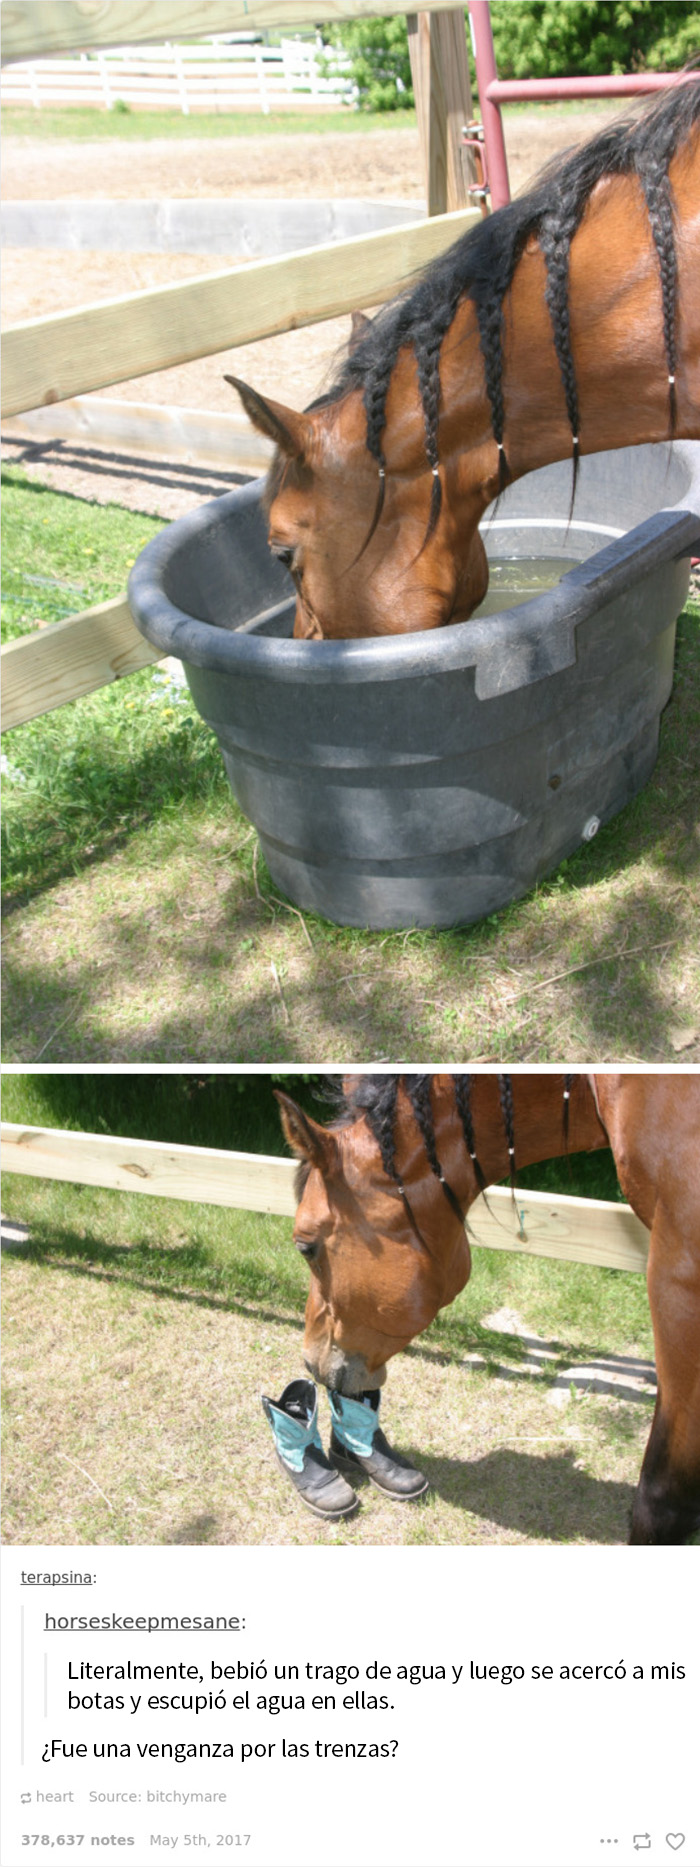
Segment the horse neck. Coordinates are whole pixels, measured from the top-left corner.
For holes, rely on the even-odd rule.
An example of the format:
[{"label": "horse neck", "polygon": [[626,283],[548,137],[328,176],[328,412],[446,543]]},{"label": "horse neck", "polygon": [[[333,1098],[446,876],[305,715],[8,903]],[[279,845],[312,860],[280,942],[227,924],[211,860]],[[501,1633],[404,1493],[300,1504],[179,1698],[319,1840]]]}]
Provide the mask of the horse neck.
[{"label": "horse neck", "polygon": [[[589,1078],[581,1076],[571,1079],[567,1133],[564,1117],[564,1078],[555,1074],[501,1079],[510,1085],[515,1172],[540,1161],[610,1145],[600,1120]],[[453,1077],[435,1077],[433,1087],[437,1151],[445,1176],[466,1211],[479,1192],[456,1103]],[[471,1079],[471,1105],[475,1152],[486,1184],[492,1184],[510,1175],[509,1143],[498,1078],[476,1076]]]},{"label": "horse neck", "polygon": [[[571,345],[580,414],[579,445],[581,454],[668,440],[670,433],[669,370],[664,346],[659,268],[642,192],[635,178],[623,175],[596,187],[571,245],[569,283]],[[573,455],[573,440],[545,293],[547,272],[539,244],[533,238],[522,255],[503,305],[503,388],[505,411],[504,441],[510,479]],[[462,462],[459,482],[466,501],[481,493],[482,511],[494,495],[497,460],[473,306],[463,302],[442,347],[441,377],[444,417],[441,426],[441,456]],[[695,281],[700,260],[700,183],[697,164],[689,151],[670,169],[677,215],[684,232],[678,242],[678,344],[675,435],[679,438],[697,436],[700,387],[700,309]],[[473,455],[473,473],[465,472],[464,460]],[[490,452],[490,480],[483,469]]]}]

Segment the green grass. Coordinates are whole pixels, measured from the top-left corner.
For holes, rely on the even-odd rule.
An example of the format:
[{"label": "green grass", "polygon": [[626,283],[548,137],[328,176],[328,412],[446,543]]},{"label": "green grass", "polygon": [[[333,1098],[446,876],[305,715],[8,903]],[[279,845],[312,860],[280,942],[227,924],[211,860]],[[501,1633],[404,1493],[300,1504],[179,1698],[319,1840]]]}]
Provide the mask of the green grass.
[{"label": "green grass", "polygon": [[[378,130],[416,129],[415,108],[385,112],[357,111],[346,108],[321,112],[240,113],[195,113],[186,117],[175,111],[143,111],[127,108],[109,111],[95,107],[45,108],[38,110],[22,106],[4,106],[1,113],[3,137],[21,136],[37,140],[91,141],[96,140],[144,141],[162,139],[230,138],[234,137],[337,133],[364,135]],[[624,100],[581,99],[515,103],[504,106],[504,119],[533,113],[541,117],[600,112],[607,107],[613,114],[623,108]]]},{"label": "green grass", "polygon": [[[51,874],[66,874],[116,848],[124,835],[164,814],[177,812],[185,801],[194,807],[227,803],[227,786],[212,737],[195,713],[187,692],[158,667],[131,675],[125,686],[114,684],[24,726],[8,742],[9,782],[6,786],[3,837],[6,888],[9,898],[44,887]],[[122,593],[137,553],[162,527],[159,521],[115,507],[99,506],[39,487],[15,467],[3,470],[3,558],[2,640],[9,641]]]},{"label": "green grass", "polygon": [[2,1114],[4,1120],[85,1133],[122,1135],[149,1141],[277,1155],[286,1153],[277,1105],[272,1090],[277,1081],[321,1122],[331,1109],[322,1077],[299,1073],[291,1076],[229,1072],[218,1075],[202,1073],[159,1075],[155,1073],[107,1074],[80,1071],[73,1073],[5,1074],[2,1089]]},{"label": "green grass", "polygon": [[3,550],[2,639],[3,643],[122,593],[130,567],[139,551],[162,527],[162,521],[116,507],[100,506],[63,494],[57,494],[28,478],[20,467],[8,466],[2,468],[3,506]]},{"label": "green grass", "polygon": [[83,141],[114,139],[122,141],[166,139],[227,138],[242,136],[268,136],[335,133],[365,134],[377,129],[416,128],[416,115],[413,109],[388,113],[358,112],[342,109],[319,112],[242,113],[194,114],[186,117],[174,111],[101,110],[97,108],[40,108],[7,106],[2,109],[2,134],[7,137],[22,135],[33,139]]},{"label": "green grass", "polygon": [[[171,822],[186,808],[194,835],[200,820],[227,809],[228,801],[223,775],[211,737],[192,709],[188,693],[156,669],[133,674],[124,693],[115,686],[20,728],[8,744],[8,798],[4,814],[3,843],[7,900],[25,899],[64,877],[104,860],[137,832],[162,820]],[[247,834],[241,819],[240,835]]]},{"label": "green grass", "polygon": [[[633,803],[523,901],[474,926],[449,931],[376,934],[338,927],[282,901],[258,851],[256,835],[233,801],[214,739],[194,712],[188,693],[156,667],[17,728],[5,741],[4,828],[6,1060],[256,1061],[262,1063],[436,1059],[505,1062],[700,1059],[700,972],[697,961],[700,855],[700,608],[696,594],[678,624],[674,693],[662,719],[659,761],[651,781]],[[10,637],[120,593],[140,545],[158,529],[157,520],[51,493],[12,467],[4,475],[5,632]]]},{"label": "green grass", "polygon": [[[575,1362],[652,1351],[643,1278],[475,1249],[473,1278],[458,1299],[392,1368],[381,1410],[392,1442],[423,1464],[432,1482],[429,1498],[415,1509],[399,1510],[362,1484],[359,1516],[339,1528],[320,1525],[301,1509],[276,1467],[258,1396],[261,1388],[274,1395],[301,1371],[301,1323],[309,1274],[292,1246],[290,1221],[7,1174],[3,1209],[29,1227],[29,1241],[4,1249],[5,1539],[17,1543],[427,1543],[619,1542],[625,1539],[628,1508],[650,1422],[650,1404],[552,1386]],[[490,1312],[505,1305],[516,1308],[526,1332],[536,1331],[552,1346],[552,1359],[534,1375],[524,1364],[522,1342],[489,1323]]]}]

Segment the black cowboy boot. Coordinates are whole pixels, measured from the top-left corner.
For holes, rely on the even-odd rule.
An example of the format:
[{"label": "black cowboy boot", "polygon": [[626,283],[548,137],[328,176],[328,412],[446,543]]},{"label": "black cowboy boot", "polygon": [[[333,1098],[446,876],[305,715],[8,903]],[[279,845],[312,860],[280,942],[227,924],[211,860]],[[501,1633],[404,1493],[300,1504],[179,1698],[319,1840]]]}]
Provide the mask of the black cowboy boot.
[{"label": "black cowboy boot", "polygon": [[380,1393],[379,1389],[366,1392],[358,1398],[350,1398],[333,1391],[328,1392],[333,1423],[330,1447],[330,1455],[335,1464],[349,1471],[363,1471],[375,1486],[386,1495],[400,1501],[413,1499],[425,1493],[429,1483],[428,1479],[400,1455],[392,1451],[378,1423]]},{"label": "black cowboy boot", "polygon": [[352,1489],[330,1464],[323,1451],[318,1428],[318,1405],[316,1388],[311,1381],[300,1379],[288,1384],[278,1402],[261,1395],[262,1405],[273,1432],[277,1457],[282,1470],[289,1476],[300,1498],[315,1514],[328,1520],[335,1521],[347,1516],[356,1508],[358,1501]]}]

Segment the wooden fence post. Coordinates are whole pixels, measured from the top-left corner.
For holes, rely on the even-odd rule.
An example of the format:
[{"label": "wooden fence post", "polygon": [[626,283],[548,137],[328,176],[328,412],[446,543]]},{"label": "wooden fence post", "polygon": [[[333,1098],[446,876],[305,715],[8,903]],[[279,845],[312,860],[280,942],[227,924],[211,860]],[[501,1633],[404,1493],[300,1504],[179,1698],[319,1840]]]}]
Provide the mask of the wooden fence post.
[{"label": "wooden fence post", "polygon": [[432,215],[469,205],[468,184],[477,180],[476,169],[472,154],[462,146],[462,130],[473,115],[463,8],[453,8],[440,12],[407,14],[409,50],[423,166],[428,214]]}]

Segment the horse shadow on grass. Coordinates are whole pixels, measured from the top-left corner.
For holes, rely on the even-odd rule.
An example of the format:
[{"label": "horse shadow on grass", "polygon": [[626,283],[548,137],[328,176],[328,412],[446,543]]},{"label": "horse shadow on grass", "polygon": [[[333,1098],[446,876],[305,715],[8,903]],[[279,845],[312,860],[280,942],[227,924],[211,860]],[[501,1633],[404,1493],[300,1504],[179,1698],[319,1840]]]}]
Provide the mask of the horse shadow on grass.
[{"label": "horse shadow on grass", "polygon": [[[527,1542],[616,1545],[626,1542],[634,1486],[620,1482],[594,1478],[576,1468],[574,1448],[542,1459],[502,1447],[475,1461],[425,1458],[417,1451],[409,1453],[430,1479],[430,1492],[470,1519],[483,1522],[483,1539],[470,1534],[469,1543],[494,1544],[494,1526],[514,1533]],[[216,1545],[220,1523],[212,1514],[201,1514],[163,1532],[160,1542],[170,1545]],[[353,1474],[353,1487],[361,1501],[371,1493],[369,1482],[362,1474]]]},{"label": "horse shadow on grass", "polygon": [[476,1460],[423,1459],[423,1467],[436,1495],[468,1516],[536,1541],[616,1544],[625,1541],[634,1487],[626,1483],[593,1477],[577,1467],[575,1447],[540,1457],[503,1446]]}]

